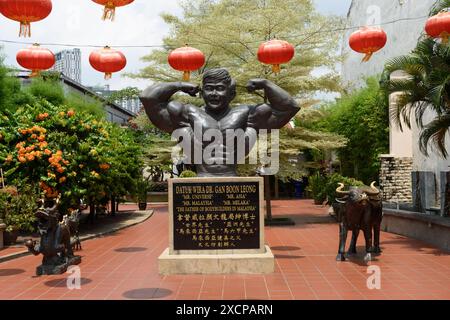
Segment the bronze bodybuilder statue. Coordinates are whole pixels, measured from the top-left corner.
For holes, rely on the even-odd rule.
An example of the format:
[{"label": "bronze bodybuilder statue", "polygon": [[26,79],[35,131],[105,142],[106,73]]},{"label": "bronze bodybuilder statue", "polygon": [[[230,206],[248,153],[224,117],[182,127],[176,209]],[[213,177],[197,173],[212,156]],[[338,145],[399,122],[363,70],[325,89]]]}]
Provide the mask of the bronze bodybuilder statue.
[{"label": "bronze bodybuilder statue", "polygon": [[[144,91],[140,98],[151,121],[155,126],[168,133],[172,133],[178,129],[190,136],[192,145],[203,150],[212,142],[196,137],[195,128],[200,128],[202,134],[209,129],[219,130],[224,138],[227,131],[241,129],[246,135],[250,130],[257,131],[261,129],[279,129],[288,123],[292,117],[296,115],[299,110],[297,103],[287,92],[268,80],[262,79],[254,79],[249,81],[247,85],[248,91],[264,90],[268,103],[252,106],[244,105],[230,108],[230,104],[236,95],[236,83],[225,68],[207,70],[203,76],[203,83],[202,88],[194,84],[183,82],[155,84]],[[231,156],[235,157],[237,148],[235,144],[233,150],[228,150],[225,138],[220,141],[214,141],[216,149],[221,151],[213,153],[211,157],[203,160],[199,163],[195,163],[198,176],[236,176],[236,160],[231,164],[224,160]],[[178,92],[183,92],[195,97],[199,92],[206,105],[201,108],[171,100],[172,96]],[[248,145],[245,150],[245,156],[251,151]]]}]

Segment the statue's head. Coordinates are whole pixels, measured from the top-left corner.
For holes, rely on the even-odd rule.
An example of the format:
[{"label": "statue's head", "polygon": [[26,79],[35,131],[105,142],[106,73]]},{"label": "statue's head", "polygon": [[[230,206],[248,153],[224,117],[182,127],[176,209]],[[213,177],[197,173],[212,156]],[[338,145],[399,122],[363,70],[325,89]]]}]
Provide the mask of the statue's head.
[{"label": "statue's head", "polygon": [[206,71],[203,76],[202,96],[206,104],[207,109],[216,113],[220,113],[229,107],[230,102],[235,98],[236,94],[236,83],[231,77],[229,73],[226,69],[222,68],[215,69],[211,69]]}]

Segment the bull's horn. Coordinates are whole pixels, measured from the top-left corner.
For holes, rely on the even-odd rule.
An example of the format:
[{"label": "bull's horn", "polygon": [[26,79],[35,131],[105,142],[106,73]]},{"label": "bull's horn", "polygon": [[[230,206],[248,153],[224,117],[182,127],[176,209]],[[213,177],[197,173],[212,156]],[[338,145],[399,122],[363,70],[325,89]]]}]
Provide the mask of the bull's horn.
[{"label": "bull's horn", "polygon": [[336,190],[336,194],[340,195],[341,196],[345,196],[349,194],[349,191],[343,191],[345,185],[342,183],[338,183],[339,187]]},{"label": "bull's horn", "polygon": [[375,181],[370,184],[371,191],[365,192],[368,194],[372,196],[378,195],[380,194],[380,190],[379,189],[375,187],[376,182]]}]

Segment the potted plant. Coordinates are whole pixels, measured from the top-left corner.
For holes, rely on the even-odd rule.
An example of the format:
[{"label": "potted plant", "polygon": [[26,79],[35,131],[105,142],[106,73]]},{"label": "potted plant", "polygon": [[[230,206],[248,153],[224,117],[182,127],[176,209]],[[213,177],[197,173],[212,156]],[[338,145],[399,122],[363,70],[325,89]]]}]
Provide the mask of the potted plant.
[{"label": "potted plant", "polygon": [[147,209],[147,201],[148,193],[151,187],[150,177],[145,178],[143,176],[138,182],[137,186],[138,188],[137,193],[139,210],[143,211]]},{"label": "potted plant", "polygon": [[34,215],[37,208],[36,203],[36,197],[32,192],[26,191],[19,194],[15,187],[7,187],[0,192],[2,195],[0,196],[2,204],[2,214],[6,229],[4,235],[4,244],[14,244],[16,241],[20,231],[25,231],[32,232],[34,228],[33,224],[35,220],[35,216]]},{"label": "potted plant", "polygon": [[326,187],[327,182],[327,178],[323,176],[318,172],[317,173],[310,177],[309,179],[309,183],[308,190],[312,195],[314,200],[314,204],[319,205],[323,204],[323,203],[326,199],[325,187]]},{"label": "potted plant", "polygon": [[186,170],[184,171],[180,174],[180,178],[193,178],[197,177],[197,174],[194,172],[190,170]]}]

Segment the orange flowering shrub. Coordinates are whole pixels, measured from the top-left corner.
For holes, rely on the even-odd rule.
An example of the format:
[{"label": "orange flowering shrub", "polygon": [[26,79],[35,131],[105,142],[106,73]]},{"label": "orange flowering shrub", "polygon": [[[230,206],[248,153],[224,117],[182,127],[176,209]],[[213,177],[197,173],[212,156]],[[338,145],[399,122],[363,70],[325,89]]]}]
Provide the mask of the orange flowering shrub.
[{"label": "orange flowering shrub", "polygon": [[120,196],[129,193],[139,176],[142,165],[140,158],[141,151],[140,146],[134,142],[132,132],[118,127],[105,121],[99,121],[89,114],[76,112],[68,108],[54,106],[48,103],[44,102],[38,105],[20,108],[13,114],[6,112],[0,113],[0,167],[4,170],[5,179],[8,184],[24,184],[33,185],[43,195],[48,198],[54,198],[61,194],[61,201],[69,207],[83,198],[89,203],[103,200],[110,195]]}]

